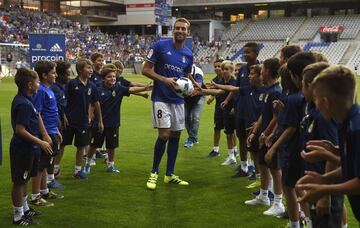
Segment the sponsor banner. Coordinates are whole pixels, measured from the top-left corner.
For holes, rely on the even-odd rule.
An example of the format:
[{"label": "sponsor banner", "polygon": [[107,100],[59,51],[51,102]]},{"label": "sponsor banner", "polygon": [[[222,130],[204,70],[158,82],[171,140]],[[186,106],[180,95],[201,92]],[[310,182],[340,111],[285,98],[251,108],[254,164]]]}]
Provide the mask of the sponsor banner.
[{"label": "sponsor banner", "polygon": [[149,3],[145,4],[130,4],[126,5],[126,8],[148,8],[155,7],[155,4],[153,3]]},{"label": "sponsor banner", "polygon": [[63,34],[29,34],[29,51],[30,67],[33,68],[37,61],[45,60],[50,61],[65,61],[66,56],[66,52],[65,35]]},{"label": "sponsor banner", "polygon": [[342,33],[344,30],[344,26],[340,25],[335,25],[333,26],[320,26],[320,33]]}]

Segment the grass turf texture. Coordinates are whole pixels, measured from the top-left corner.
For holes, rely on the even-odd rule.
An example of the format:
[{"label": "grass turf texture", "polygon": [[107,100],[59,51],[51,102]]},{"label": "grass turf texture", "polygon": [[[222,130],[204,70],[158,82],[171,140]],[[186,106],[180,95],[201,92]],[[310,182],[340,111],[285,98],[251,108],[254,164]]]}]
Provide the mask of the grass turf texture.
[{"label": "grass turf texture", "polygon": [[[54,202],[56,206],[48,208],[36,207],[44,214],[35,220],[40,223],[40,227],[166,227],[284,227],[288,221],[261,215],[268,207],[244,205],[244,201],[252,198],[251,190],[245,188],[250,182],[245,178],[231,179],[234,166],[228,167],[220,166],[227,156],[225,134],[221,135],[221,156],[211,159],[206,158],[207,154],[211,151],[213,139],[213,116],[214,104],[210,105],[205,104],[201,117],[201,121],[199,133],[199,144],[190,149],[186,149],[182,146],[188,134],[184,131],[181,138],[178,157],[175,169],[175,173],[191,184],[187,186],[167,185],[163,183],[167,154],[163,157],[156,191],[150,191],[146,189],[146,182],[150,172],[152,164],[154,143],[157,137],[157,131],[152,128],[150,110],[150,101],[133,95],[128,98],[124,98],[122,106],[120,134],[120,146],[116,151],[116,166],[121,172],[117,174],[107,173],[103,160],[97,159],[97,165],[92,167],[89,179],[85,181],[75,180],[72,176],[75,157],[75,147],[67,146],[61,166],[61,175],[59,180],[67,188],[54,191],[63,194],[65,198]],[[3,164],[0,168],[0,227],[11,227],[12,211],[12,205],[10,196],[11,184],[9,161],[9,144],[12,134],[10,119],[10,110],[11,102],[17,90],[12,78],[4,78],[0,84],[0,115],[2,122],[3,148]],[[125,75],[129,81],[149,81],[142,75]],[[356,227],[356,222],[349,208],[349,227]],[[210,81],[213,75],[206,75],[206,81]],[[31,193],[31,181],[28,185],[29,196]]]}]

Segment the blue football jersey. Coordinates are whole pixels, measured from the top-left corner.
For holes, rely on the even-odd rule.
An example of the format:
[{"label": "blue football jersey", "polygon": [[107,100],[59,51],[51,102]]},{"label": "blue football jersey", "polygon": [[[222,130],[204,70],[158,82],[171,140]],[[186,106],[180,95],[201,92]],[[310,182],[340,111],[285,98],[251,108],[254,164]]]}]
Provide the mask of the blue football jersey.
[{"label": "blue football jersey", "polygon": [[[179,78],[185,76],[192,71],[193,57],[192,51],[188,47],[184,46],[181,50],[177,50],[173,43],[172,39],[167,40],[161,40],[156,42],[151,46],[149,51],[147,55],[147,61],[154,63],[154,70],[156,73],[166,77],[172,77]],[[157,101],[174,104],[184,104],[184,98],[177,95],[177,94],[162,82],[158,81],[155,81],[152,93],[152,101]]]}]

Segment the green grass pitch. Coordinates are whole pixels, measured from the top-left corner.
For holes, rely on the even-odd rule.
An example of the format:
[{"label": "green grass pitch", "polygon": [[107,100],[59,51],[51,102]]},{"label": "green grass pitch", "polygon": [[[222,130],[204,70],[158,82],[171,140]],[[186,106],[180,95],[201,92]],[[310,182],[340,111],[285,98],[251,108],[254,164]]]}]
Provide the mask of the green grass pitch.
[{"label": "green grass pitch", "polygon": [[[56,206],[47,208],[36,208],[44,214],[35,220],[40,223],[39,227],[192,227],[284,227],[287,221],[262,215],[267,207],[244,205],[244,201],[253,197],[250,190],[244,187],[250,183],[245,179],[233,179],[229,177],[234,174],[233,167],[224,167],[219,164],[225,160],[227,155],[225,135],[221,137],[221,156],[213,159],[205,158],[212,148],[213,134],[213,115],[214,105],[205,105],[202,113],[199,134],[199,144],[190,149],[184,149],[183,144],[187,135],[184,130],[181,138],[179,153],[175,169],[175,173],[191,184],[187,186],[164,185],[163,180],[167,156],[164,155],[160,168],[160,173],[156,191],[148,191],[145,186],[152,164],[154,143],[157,137],[157,131],[152,128],[150,110],[150,100],[135,96],[123,99],[121,118],[120,137],[120,146],[116,152],[116,166],[122,172],[118,175],[107,173],[103,160],[97,160],[97,165],[92,168],[92,172],[87,181],[81,181],[73,179],[72,174],[74,168],[75,150],[73,146],[66,147],[64,158],[61,165],[61,174],[59,181],[66,186],[63,190],[54,190],[58,193],[63,194],[65,198],[54,202]],[[16,92],[16,88],[12,78],[5,78],[0,83],[0,115],[2,123],[3,147],[3,164],[0,168],[0,227],[11,227],[12,205],[10,197],[11,181],[9,167],[9,144],[12,134],[10,119],[10,108],[11,102]],[[129,81],[149,81],[142,75],[125,75]],[[349,227],[356,227],[356,221],[349,209]],[[210,81],[212,75],[207,75],[206,80]],[[31,186],[29,182],[28,191],[31,194]]]}]

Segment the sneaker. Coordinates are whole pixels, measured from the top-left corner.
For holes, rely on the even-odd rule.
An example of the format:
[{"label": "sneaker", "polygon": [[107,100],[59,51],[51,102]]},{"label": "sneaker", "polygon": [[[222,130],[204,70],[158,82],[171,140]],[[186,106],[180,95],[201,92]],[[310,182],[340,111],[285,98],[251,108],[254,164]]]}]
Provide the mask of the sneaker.
[{"label": "sneaker", "polygon": [[252,165],[248,165],[248,173],[255,173],[255,167]]},{"label": "sneaker", "polygon": [[60,168],[54,168],[54,176],[56,177],[60,176]]},{"label": "sneaker", "polygon": [[30,218],[24,215],[23,215],[20,220],[16,221],[13,220],[13,223],[14,225],[25,226],[38,225],[38,223],[34,221]]},{"label": "sneaker", "polygon": [[[270,200],[270,202],[273,202],[274,200],[274,193],[272,191],[268,191],[268,197]],[[260,189],[254,191],[253,190],[252,195],[257,196],[260,194]]]},{"label": "sneaker", "polygon": [[197,140],[192,143],[196,145],[199,144],[199,140],[198,142]]},{"label": "sneaker", "polygon": [[74,178],[84,180],[88,179],[88,177],[81,171],[79,171],[73,174],[73,176]]},{"label": "sneaker", "polygon": [[104,153],[103,153],[98,150],[96,152],[96,158],[105,158],[105,157]]},{"label": "sneaker", "polygon": [[220,153],[219,152],[215,152],[213,149],[208,155],[208,159],[209,158],[215,157],[220,155]]},{"label": "sneaker", "polygon": [[90,174],[91,170],[91,166],[90,163],[86,163],[84,167],[83,172],[85,174]]},{"label": "sneaker", "polygon": [[264,215],[275,216],[281,215],[281,214],[285,212],[285,209],[282,203],[281,204],[275,203],[269,208],[269,209],[263,212]]},{"label": "sneaker", "polygon": [[60,189],[65,187],[64,186],[64,185],[59,183],[56,179],[53,179],[52,181],[47,184],[48,188]]},{"label": "sneaker", "polygon": [[120,173],[120,171],[113,166],[111,166],[107,168],[107,172],[116,173]]},{"label": "sneaker", "polygon": [[51,202],[47,201],[43,198],[42,197],[42,196],[39,197],[33,200],[29,200],[31,201],[29,203],[32,205],[37,206],[41,206],[48,207],[53,206],[55,205]]},{"label": "sneaker", "polygon": [[220,165],[225,165],[223,166],[228,165],[233,165],[237,163],[236,160],[229,157],[227,157],[227,159]]},{"label": "sneaker", "polygon": [[94,159],[91,159],[89,164],[91,165],[89,166],[95,166],[96,164],[96,159],[92,158]]},{"label": "sneaker", "polygon": [[63,195],[57,194],[52,191],[49,191],[49,193],[45,194],[44,193],[41,197],[47,200],[50,199],[63,199],[64,197]]},{"label": "sneaker", "polygon": [[42,215],[42,213],[38,211],[34,210],[34,209],[29,207],[29,210],[25,211],[24,214],[26,217],[33,217]]},{"label": "sneaker", "polygon": [[282,219],[287,219],[288,220],[289,219],[288,212],[285,210],[283,213],[275,217]]},{"label": "sneaker", "polygon": [[248,175],[248,173],[244,172],[241,168],[240,171],[239,171],[235,174],[230,177],[234,178],[243,177],[247,177]]},{"label": "sneaker", "polygon": [[154,173],[150,173],[150,176],[148,180],[146,186],[147,184],[147,188],[151,190],[155,190],[156,188],[156,183],[158,178],[158,174]]},{"label": "sneaker", "polygon": [[194,143],[192,141],[188,140],[187,140],[184,145],[185,148],[189,148],[193,147]]},{"label": "sneaker", "polygon": [[234,171],[239,172],[241,169],[242,171],[241,165],[242,164],[238,165],[235,169],[234,167]]},{"label": "sneaker", "polygon": [[175,175],[170,175],[172,176],[165,176],[164,179],[164,183],[172,183],[180,185],[189,185],[189,183],[180,179],[179,177]]},{"label": "sneaker", "polygon": [[254,199],[245,201],[245,204],[248,205],[261,205],[270,206],[270,201],[268,197],[264,198],[259,196],[255,197]]},{"label": "sneaker", "polygon": [[256,173],[254,172],[250,173],[249,171],[250,175],[248,176],[248,180],[251,181],[256,181]]},{"label": "sneaker", "polygon": [[259,187],[261,183],[260,184],[260,180],[255,180],[255,181],[247,186],[245,187],[250,189],[251,188],[255,188]]}]

